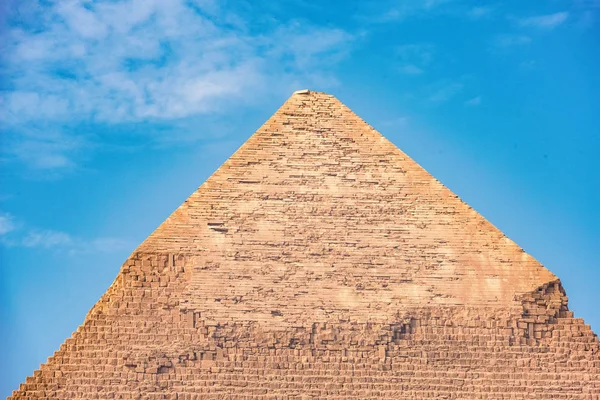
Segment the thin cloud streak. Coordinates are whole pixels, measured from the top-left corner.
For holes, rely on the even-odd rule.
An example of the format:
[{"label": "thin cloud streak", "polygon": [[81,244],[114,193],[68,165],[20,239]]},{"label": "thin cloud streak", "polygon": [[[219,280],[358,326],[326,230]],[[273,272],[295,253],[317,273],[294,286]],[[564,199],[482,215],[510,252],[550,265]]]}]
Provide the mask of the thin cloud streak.
[{"label": "thin cloud streak", "polygon": [[427,43],[414,43],[412,44],[408,44],[397,46],[395,49],[395,53],[401,64],[399,71],[404,74],[409,75],[418,75],[423,74],[433,61],[435,50],[435,46]]},{"label": "thin cloud streak", "polygon": [[404,66],[400,68],[400,70],[403,74],[410,75],[419,75],[424,73],[424,70],[414,65],[410,64]]},{"label": "thin cloud streak", "polygon": [[0,236],[4,235],[14,230],[15,226],[13,222],[13,219],[11,215],[7,213],[0,215]]},{"label": "thin cloud streak", "polygon": [[47,248],[66,247],[70,247],[73,245],[74,241],[71,236],[63,232],[60,232],[48,230],[37,230],[37,229],[28,232],[17,244],[21,246],[31,248]]},{"label": "thin cloud streak", "polygon": [[491,7],[487,7],[477,6],[479,7],[474,7],[470,9],[467,13],[467,16],[472,19],[477,20],[490,17],[494,10],[495,9]]},{"label": "thin cloud streak", "polygon": [[100,237],[88,239],[74,236],[66,232],[36,227],[28,227],[22,222],[9,213],[0,213],[0,246],[9,247],[19,247],[31,249],[37,249],[49,251],[63,252],[71,255],[84,253],[86,254],[109,253],[127,250],[133,250],[134,243],[126,239],[115,237]]},{"label": "thin cloud streak", "polygon": [[475,97],[470,99],[465,102],[466,105],[471,106],[478,106],[482,103],[482,99],[481,96],[477,96]]},{"label": "thin cloud streak", "polygon": [[441,85],[433,90],[433,91],[428,98],[429,103],[438,104],[444,103],[455,97],[459,93],[464,89],[464,84],[455,82]]},{"label": "thin cloud streak", "polygon": [[519,19],[518,24],[523,27],[530,27],[548,29],[552,29],[562,24],[567,20],[569,16],[569,12],[557,12],[557,13],[546,15],[542,15]]},{"label": "thin cloud streak", "polygon": [[505,34],[501,34],[494,37],[492,41],[493,46],[499,48],[507,48],[515,46],[521,46],[530,44],[532,41],[531,37],[524,35]]},{"label": "thin cloud streak", "polygon": [[[361,15],[359,19],[365,20],[371,24],[383,24],[400,22],[410,17],[416,17],[430,15],[436,13],[441,12],[446,4],[454,2],[451,0],[407,0],[400,2],[395,1],[381,2],[377,2],[376,12],[363,11],[367,16]],[[382,13],[379,11],[382,9],[387,10]]]}]

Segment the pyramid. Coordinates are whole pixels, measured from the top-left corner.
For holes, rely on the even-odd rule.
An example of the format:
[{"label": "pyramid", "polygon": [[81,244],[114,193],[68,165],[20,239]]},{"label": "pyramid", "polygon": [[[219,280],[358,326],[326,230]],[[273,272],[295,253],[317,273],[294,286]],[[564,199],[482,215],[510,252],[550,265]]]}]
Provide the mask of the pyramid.
[{"label": "pyramid", "polygon": [[596,335],[568,309],[567,297],[559,279],[360,118],[331,95],[306,91],[295,92],[261,128],[129,256],[112,285],[85,317],[85,321],[61,347],[11,395],[15,399],[307,399],[311,398],[578,399],[600,399],[600,344]]}]

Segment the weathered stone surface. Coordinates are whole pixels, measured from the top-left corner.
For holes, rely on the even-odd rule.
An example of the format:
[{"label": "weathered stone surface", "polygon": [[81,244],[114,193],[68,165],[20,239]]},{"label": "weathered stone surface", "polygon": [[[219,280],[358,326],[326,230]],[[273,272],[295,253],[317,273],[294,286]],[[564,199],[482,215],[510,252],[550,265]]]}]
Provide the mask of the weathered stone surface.
[{"label": "weathered stone surface", "polygon": [[600,399],[600,345],[596,334],[569,310],[561,281],[331,95],[304,91],[296,93],[222,166],[129,257],[115,281],[70,339],[13,394],[13,398],[139,399],[246,398],[349,398]]}]

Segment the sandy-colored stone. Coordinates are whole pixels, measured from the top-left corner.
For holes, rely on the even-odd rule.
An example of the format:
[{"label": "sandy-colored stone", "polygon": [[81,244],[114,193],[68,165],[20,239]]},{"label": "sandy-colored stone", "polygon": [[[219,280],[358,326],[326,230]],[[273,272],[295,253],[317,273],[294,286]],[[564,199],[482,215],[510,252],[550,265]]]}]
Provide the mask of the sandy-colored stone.
[{"label": "sandy-colored stone", "polygon": [[568,310],[566,294],[557,278],[396,147],[330,95],[308,91],[293,95],[254,135],[134,251],[111,286],[70,339],[13,394],[13,399],[36,398],[118,399],[267,398],[347,398],[600,399],[600,346],[597,336]]}]

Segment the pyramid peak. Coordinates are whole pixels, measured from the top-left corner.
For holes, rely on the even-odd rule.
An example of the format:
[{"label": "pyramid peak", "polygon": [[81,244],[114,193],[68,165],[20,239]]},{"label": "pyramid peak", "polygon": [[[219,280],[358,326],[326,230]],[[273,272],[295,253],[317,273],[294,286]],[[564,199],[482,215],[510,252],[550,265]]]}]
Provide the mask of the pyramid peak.
[{"label": "pyramid peak", "polygon": [[301,90],[297,90],[293,92],[293,95],[304,94],[309,94],[312,92],[308,89],[299,89]]}]

